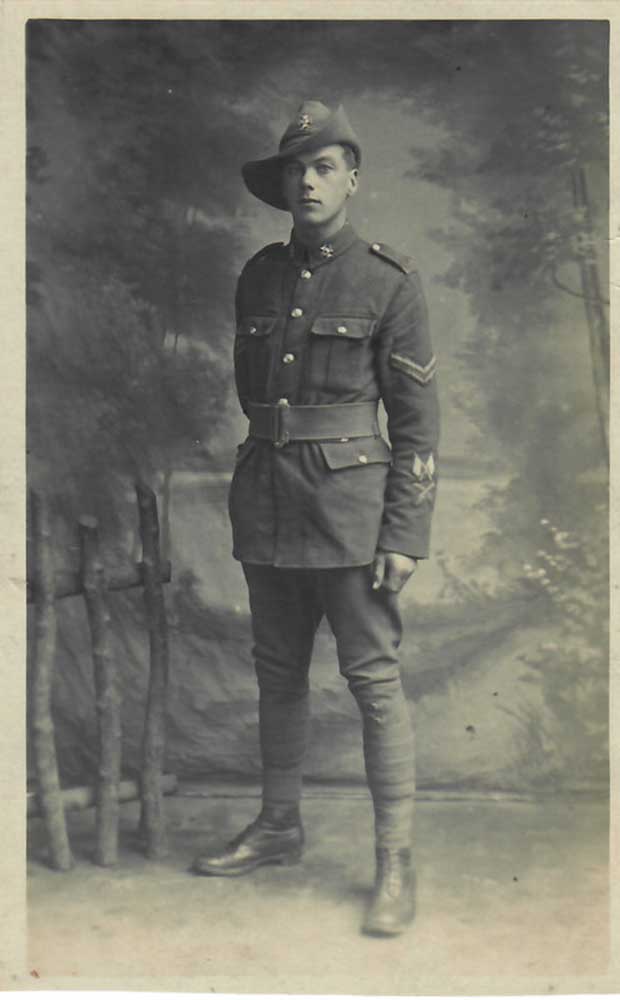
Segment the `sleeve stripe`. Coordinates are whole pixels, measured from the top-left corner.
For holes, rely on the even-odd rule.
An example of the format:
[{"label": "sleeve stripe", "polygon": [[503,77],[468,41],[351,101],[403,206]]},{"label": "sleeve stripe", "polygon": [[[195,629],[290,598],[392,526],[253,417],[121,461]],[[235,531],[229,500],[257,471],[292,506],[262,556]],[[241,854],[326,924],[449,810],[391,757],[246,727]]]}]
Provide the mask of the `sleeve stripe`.
[{"label": "sleeve stripe", "polygon": [[435,374],[437,363],[434,354],[427,365],[423,366],[416,363],[410,359],[393,352],[389,358],[389,362],[392,367],[402,372],[421,384],[425,385],[429,383]]}]

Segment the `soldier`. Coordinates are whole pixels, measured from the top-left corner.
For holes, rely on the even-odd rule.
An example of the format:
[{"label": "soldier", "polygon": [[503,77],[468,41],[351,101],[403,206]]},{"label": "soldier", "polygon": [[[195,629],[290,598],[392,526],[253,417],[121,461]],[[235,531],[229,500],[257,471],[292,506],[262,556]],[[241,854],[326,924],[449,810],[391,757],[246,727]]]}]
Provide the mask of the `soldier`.
[{"label": "soldier", "polygon": [[[401,626],[397,595],[428,550],[435,485],[438,408],[426,306],[415,263],[381,243],[362,241],[347,221],[347,201],[357,193],[361,148],[343,110],[309,99],[285,131],[276,156],[245,164],[242,171],[247,188],[259,199],[293,216],[291,242],[267,245],[247,263],[239,279],[236,301],[235,375],[240,404],[249,420],[249,437],[239,446],[229,500],[235,555],[242,563],[249,591],[259,698],[259,728],[263,775],[262,809],[257,819],[221,852],[197,857],[192,870],[202,875],[239,876],[263,864],[298,862],[304,843],[300,806],[308,717],[308,675],[315,632],[324,614],[336,638],[339,667],[361,711],[366,774],[375,812],[376,881],[362,930],[373,935],[397,935],[413,920],[415,876],[412,854],[412,824],[415,781],[413,731],[401,683],[398,654]],[[379,397],[387,412],[390,447],[380,435],[376,416]]]}]

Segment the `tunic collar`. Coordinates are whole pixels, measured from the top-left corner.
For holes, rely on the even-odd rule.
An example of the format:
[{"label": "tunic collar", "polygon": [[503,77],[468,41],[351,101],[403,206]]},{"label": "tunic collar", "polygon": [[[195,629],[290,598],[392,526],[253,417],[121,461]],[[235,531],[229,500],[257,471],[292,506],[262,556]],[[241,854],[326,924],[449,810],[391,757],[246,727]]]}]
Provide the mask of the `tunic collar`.
[{"label": "tunic collar", "polygon": [[347,221],[339,231],[327,239],[315,245],[307,245],[301,242],[293,228],[288,248],[291,259],[298,265],[307,264],[312,267],[328,262],[338,256],[350,247],[357,237],[351,224]]}]

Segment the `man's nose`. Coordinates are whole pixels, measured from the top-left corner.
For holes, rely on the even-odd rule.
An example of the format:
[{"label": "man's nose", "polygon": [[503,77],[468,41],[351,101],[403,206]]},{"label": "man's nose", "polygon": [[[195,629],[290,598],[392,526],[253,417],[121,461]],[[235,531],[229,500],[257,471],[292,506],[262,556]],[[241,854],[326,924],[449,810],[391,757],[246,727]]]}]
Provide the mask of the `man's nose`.
[{"label": "man's nose", "polygon": [[310,168],[306,168],[301,175],[301,184],[304,189],[311,189],[314,185],[314,181],[313,174]]}]

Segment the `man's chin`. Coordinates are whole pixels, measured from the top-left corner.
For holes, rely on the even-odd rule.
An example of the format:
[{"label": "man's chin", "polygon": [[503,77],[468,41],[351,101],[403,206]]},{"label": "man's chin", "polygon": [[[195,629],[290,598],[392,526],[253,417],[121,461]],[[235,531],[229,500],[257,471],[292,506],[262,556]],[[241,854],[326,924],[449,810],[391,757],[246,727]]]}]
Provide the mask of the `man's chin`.
[{"label": "man's chin", "polygon": [[317,202],[311,202],[309,203],[300,203],[295,206],[294,215],[295,215],[302,219],[315,219],[324,212],[323,205]]},{"label": "man's chin", "polygon": [[297,206],[295,210],[292,214],[294,222],[298,226],[306,229],[323,226],[329,221],[329,219],[322,206],[314,206],[314,210],[305,209],[299,212]]}]

